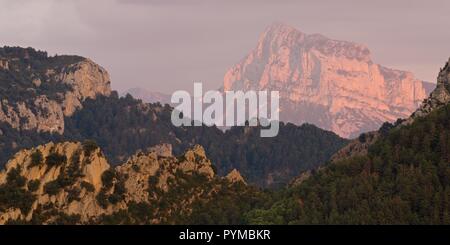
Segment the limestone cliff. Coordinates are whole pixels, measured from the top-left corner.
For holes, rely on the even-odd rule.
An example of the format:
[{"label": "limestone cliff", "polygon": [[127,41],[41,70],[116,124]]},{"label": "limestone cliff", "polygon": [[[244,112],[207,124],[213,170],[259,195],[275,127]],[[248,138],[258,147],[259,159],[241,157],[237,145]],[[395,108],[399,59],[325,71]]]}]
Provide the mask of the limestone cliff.
[{"label": "limestone cliff", "polygon": [[346,146],[332,156],[331,160],[335,162],[341,159],[351,157],[357,155],[364,155],[367,153],[369,146],[377,140],[381,136],[391,129],[393,128],[400,127],[410,124],[416,119],[427,115],[433,111],[449,103],[450,101],[450,59],[440,71],[437,77],[437,86],[428,97],[422,103],[419,108],[408,117],[399,120],[394,124],[385,123],[379,130],[362,134],[359,138],[352,141]]},{"label": "limestone cliff", "polygon": [[[174,210],[189,213],[191,209],[189,205],[198,198],[205,199],[214,192],[216,185],[231,185],[236,181],[245,182],[236,170],[228,176],[235,176],[231,179],[216,177],[210,160],[206,157],[204,149],[197,145],[177,158],[171,154],[171,146],[166,144],[151,148],[144,152],[139,152],[128,159],[125,163],[113,168],[108,163],[102,152],[94,143],[88,141],[84,143],[68,142],[55,144],[50,143],[31,149],[20,151],[7,163],[6,167],[0,174],[0,192],[6,196],[13,192],[12,198],[19,198],[18,192],[22,195],[19,201],[8,199],[0,198],[0,224],[11,222],[25,222],[49,224],[58,223],[63,219],[73,220],[77,223],[97,223],[103,217],[127,210],[134,205],[154,205],[157,209],[152,223],[159,223]],[[165,210],[160,202],[169,198],[174,192],[183,197],[181,202],[171,202],[164,204],[169,206]],[[213,183],[211,189],[204,187],[205,183]]]},{"label": "limestone cliff", "polygon": [[383,123],[387,121],[392,122],[399,118],[408,117],[419,106],[421,101],[427,97],[430,85],[415,78],[412,73],[388,68],[376,64],[372,61],[369,49],[363,45],[344,41],[333,40],[318,34],[308,35],[288,26],[281,24],[273,24],[261,36],[255,49],[240,62],[231,68],[224,77],[224,90],[280,90],[280,120],[301,124],[305,122],[311,123],[324,129],[330,130],[344,137],[357,137],[360,133],[376,129]]},{"label": "limestone cliff", "polygon": [[64,116],[71,116],[76,110],[82,108],[81,103],[88,98],[94,98],[98,95],[108,96],[111,92],[109,75],[107,71],[92,61],[78,56],[58,56],[50,57],[44,52],[31,49],[5,47],[0,49],[0,122],[4,122],[17,129],[26,130],[36,130],[40,132],[55,132],[60,134],[64,133]]}]

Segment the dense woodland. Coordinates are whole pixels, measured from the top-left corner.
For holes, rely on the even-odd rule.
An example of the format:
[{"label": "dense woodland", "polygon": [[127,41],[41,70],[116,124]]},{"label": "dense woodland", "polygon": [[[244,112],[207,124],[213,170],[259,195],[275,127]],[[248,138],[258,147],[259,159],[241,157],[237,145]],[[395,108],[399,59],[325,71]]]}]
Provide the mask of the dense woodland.
[{"label": "dense woodland", "polygon": [[271,138],[260,138],[260,127],[234,127],[224,133],[216,127],[174,127],[170,120],[172,107],[155,104],[149,104],[145,105],[129,96],[119,99],[115,93],[109,97],[103,97],[86,101],[84,108],[66,120],[66,131],[65,135],[71,139],[92,139],[96,141],[113,163],[117,164],[123,162],[125,158],[139,150],[160,143],[169,143],[173,145],[175,154],[180,154],[187,148],[195,144],[204,146],[209,157],[217,168],[219,174],[223,175],[235,168],[239,170],[250,183],[255,183],[261,186],[285,184],[302,171],[314,168],[326,162],[330,156],[348,142],[331,132],[322,130],[312,125],[297,125],[280,123],[280,130],[278,136]]},{"label": "dense woodland", "polygon": [[287,183],[302,171],[314,168],[326,162],[330,156],[346,144],[347,140],[341,138],[331,132],[322,130],[312,125],[307,124],[300,126],[281,123],[279,135],[273,138],[260,138],[260,127],[234,127],[224,133],[216,127],[177,127],[173,126],[170,119],[172,108],[167,105],[163,106],[159,104],[146,104],[129,96],[119,98],[115,91],[110,97],[98,96],[95,100],[89,99],[84,102],[83,109],[79,110],[71,117],[65,119],[65,130],[64,135],[37,133],[33,131],[18,131],[5,124],[0,124],[0,129],[3,135],[0,139],[1,162],[5,163],[18,149],[31,147],[51,141],[76,140],[76,141],[93,140],[102,148],[111,163],[116,165],[126,161],[127,157],[142,149],[161,143],[171,143],[175,154],[179,154],[195,144],[199,144],[205,147],[208,156],[216,167],[220,175],[224,175],[235,168],[241,172],[248,182],[267,187],[276,187]]},{"label": "dense woodland", "polygon": [[[279,136],[272,138],[260,138],[258,127],[234,127],[224,132],[215,127],[174,127],[170,121],[171,107],[158,104],[145,104],[129,96],[121,98],[114,91],[110,97],[99,96],[96,100],[88,99],[83,104],[83,108],[65,120],[65,131],[63,135],[40,133],[33,131],[19,131],[4,123],[0,123],[0,166],[4,164],[18,150],[46,143],[73,140],[85,142],[99,146],[112,164],[120,164],[137,151],[161,143],[171,143],[176,156],[195,144],[201,144],[220,175],[224,175],[234,168],[238,169],[250,185],[219,183],[219,179],[210,182],[198,176],[179,176],[177,187],[165,194],[153,204],[134,203],[121,212],[102,217],[97,223],[110,224],[148,224],[156,215],[165,217],[163,223],[174,224],[450,224],[450,104],[407,126],[385,124],[380,130],[380,138],[370,147],[367,156],[357,156],[331,163],[326,163],[330,156],[348,142],[332,133],[307,124],[300,126],[281,123]],[[58,84],[30,87],[30,81],[44,75],[48,68],[61,69],[82,58],[76,56],[48,57],[46,53],[31,49],[1,48],[0,56],[13,61],[10,65],[23,72],[0,72],[0,96],[11,101],[25,101],[41,93],[57,100],[59,92],[70,89]],[[26,213],[35,199],[33,192],[38,184],[26,182],[17,169],[9,172],[6,183],[0,185],[0,211],[16,206]],[[179,203],[193,193],[188,190],[196,190],[201,193],[218,187],[214,194],[197,200],[190,204],[190,214],[172,205]],[[285,187],[287,182],[305,170],[311,170],[311,176],[298,185]],[[68,183],[59,180],[44,187],[49,195]],[[123,198],[120,192],[116,195],[99,196],[97,201],[106,204]],[[77,223],[77,218],[61,214],[61,218],[54,221],[58,224]],[[64,156],[56,155],[44,160],[48,164],[56,164],[68,160]],[[107,174],[103,182],[109,183],[112,177]],[[282,187],[275,190],[268,190],[263,187]],[[31,223],[39,223],[41,219],[35,219]],[[36,155],[37,162],[44,161]],[[360,141],[366,140],[361,136]]]},{"label": "dense woodland", "polygon": [[[279,136],[272,138],[263,138],[259,136],[260,128],[236,127],[224,132],[216,127],[174,127],[170,120],[172,109],[169,105],[147,104],[130,96],[119,98],[117,92],[113,92],[111,96],[99,96],[95,99],[88,99],[83,102],[83,109],[79,110],[72,116],[64,119],[65,129],[63,135],[44,133],[39,133],[33,130],[17,130],[5,123],[0,123],[0,166],[4,165],[19,149],[29,148],[50,142],[95,140],[102,149],[111,164],[115,165],[125,162],[128,157],[136,152],[161,143],[171,143],[175,154],[179,154],[196,143],[204,147],[220,175],[225,175],[236,167],[249,182],[266,187],[282,186],[302,171],[314,168],[326,162],[329,157],[348,142],[331,132],[322,130],[312,125],[299,126],[281,123]],[[56,81],[48,71],[59,72],[64,69],[71,69],[70,65],[85,59],[78,56],[48,56],[46,52],[38,51],[31,48],[5,47],[0,49],[0,58],[8,62],[9,70],[0,69],[0,97],[12,105],[16,102],[34,103],[36,96],[45,94],[48,98],[60,101],[64,92],[72,88]],[[37,85],[32,81],[39,80],[46,81]],[[34,105],[29,104],[29,108],[33,109]]]},{"label": "dense woodland", "polygon": [[450,105],[436,111],[424,118],[419,118],[411,125],[392,129],[381,139],[372,145],[367,156],[355,157],[331,164],[319,170],[299,186],[288,189],[281,200],[277,201],[268,209],[255,209],[246,215],[248,223],[265,224],[269,223],[286,224],[450,224]]},{"label": "dense woodland", "polygon": [[[36,50],[32,48],[4,47],[0,49],[0,60],[4,60],[8,62],[9,70],[0,69],[0,98],[5,99],[11,102],[18,101],[28,103],[39,95],[45,95],[49,98],[57,101],[61,101],[60,93],[72,89],[67,85],[56,81],[51,73],[47,71],[52,70],[55,72],[59,72],[64,69],[70,69],[69,66],[85,59],[79,56],[48,56],[46,52]],[[31,82],[34,80],[49,81],[36,86]]]},{"label": "dense woodland", "polygon": [[[177,187],[166,193],[155,203],[151,205],[139,203],[131,204],[128,209],[102,218],[95,223],[118,224],[149,224],[156,215],[165,217],[163,223],[172,224],[450,224],[450,105],[436,111],[424,118],[417,119],[413,124],[384,130],[383,136],[371,146],[367,156],[357,156],[327,165],[312,172],[311,176],[299,185],[276,190],[264,190],[242,184],[230,185],[225,184],[217,185],[219,180],[207,181],[203,178],[179,176]],[[187,214],[183,209],[177,209],[174,205],[184,199],[190,190],[207,190],[221,186],[214,195],[198,199],[190,205],[192,212]],[[23,180],[12,171],[7,184],[0,187],[0,192],[5,197],[11,197],[12,190],[23,185]],[[17,203],[11,204],[11,199],[0,200],[4,207],[18,204],[26,211],[29,200],[33,200],[33,196],[26,192],[21,192]],[[56,223],[65,224],[76,222],[74,217],[63,217]]]}]

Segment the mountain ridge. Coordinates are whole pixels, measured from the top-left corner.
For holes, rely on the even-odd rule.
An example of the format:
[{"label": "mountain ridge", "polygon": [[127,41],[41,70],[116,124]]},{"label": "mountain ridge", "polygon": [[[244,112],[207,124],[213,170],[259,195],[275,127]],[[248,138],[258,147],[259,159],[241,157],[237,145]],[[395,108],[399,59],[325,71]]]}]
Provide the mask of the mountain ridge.
[{"label": "mountain ridge", "polygon": [[[219,175],[224,176],[234,169],[238,169],[248,183],[266,187],[281,187],[300,171],[313,168],[327,160],[330,156],[347,142],[335,134],[310,125],[296,126],[292,124],[280,123],[280,136],[269,139],[261,139],[259,133],[260,128],[232,128],[224,132],[216,127],[175,127],[171,122],[172,107],[158,103],[150,104],[134,98],[130,95],[119,96],[117,92],[110,90],[109,75],[100,66],[85,58],[76,56],[60,56],[50,57],[44,52],[19,48],[6,48],[10,55],[3,60],[8,61],[8,69],[18,61],[17,70],[0,71],[4,76],[0,78],[0,92],[7,97],[10,104],[21,104],[30,99],[27,107],[31,112],[24,115],[12,125],[6,121],[0,121],[0,166],[7,162],[14,154],[22,149],[27,149],[51,142],[56,142],[95,140],[102,149],[109,162],[114,165],[121,163],[136,152],[161,143],[171,143],[175,154],[180,154],[196,144],[203,145],[216,166]],[[58,127],[58,130],[40,130],[35,127],[28,127],[30,117],[43,114],[40,124]],[[44,95],[55,105],[44,110],[34,104],[36,98]],[[70,113],[64,114],[66,97],[75,98],[77,103],[72,103]],[[54,73],[58,79],[48,79],[46,74],[49,67],[53,67]],[[32,83],[35,76],[41,78],[41,82]],[[282,155],[277,154],[278,150],[286,152]],[[15,111],[15,107],[10,106],[8,110]],[[98,83],[100,90],[88,88],[96,88]],[[83,96],[65,96],[74,94]],[[50,115],[58,115],[55,119]],[[89,86],[83,88],[83,83]]]},{"label": "mountain ridge", "polygon": [[170,223],[171,215],[188,215],[192,210],[191,203],[198,199],[203,201],[208,199],[209,193],[203,193],[197,189],[204,190],[201,185],[195,183],[183,194],[173,198],[180,198],[179,203],[171,202],[166,209],[157,204],[174,189],[181,188],[183,181],[194,181],[198,179],[205,183],[215,183],[209,191],[214,192],[214,188],[223,188],[220,186],[245,185],[244,181],[237,170],[232,171],[228,177],[219,177],[215,175],[212,165],[203,148],[197,145],[186,151],[183,155],[176,157],[172,155],[171,146],[166,144],[157,146],[135,154],[122,164],[115,167],[110,166],[99,148],[92,142],[65,142],[56,144],[52,142],[32,149],[20,151],[8,163],[5,169],[0,172],[0,193],[8,198],[9,192],[22,192],[27,198],[17,202],[21,205],[15,206],[14,200],[4,200],[4,196],[0,198],[0,224],[16,222],[25,222],[41,224],[59,223],[64,221],[79,224],[97,223],[106,218],[120,212],[126,212],[130,206],[137,205],[148,207],[145,222],[156,224],[161,223]]},{"label": "mountain ridge", "polygon": [[109,75],[105,69],[88,59],[78,56],[48,56],[46,52],[33,50],[32,48],[4,47],[0,49],[0,80],[3,84],[0,93],[2,97],[0,108],[0,121],[8,124],[14,128],[21,130],[36,130],[40,132],[57,133],[61,135],[64,131],[64,117],[71,116],[74,112],[82,107],[82,102],[88,98],[94,98],[98,95],[104,95],[108,96],[111,92]]},{"label": "mountain ridge", "polygon": [[333,40],[319,34],[305,34],[292,27],[282,24],[275,24],[268,27],[259,38],[256,48],[238,63],[227,71],[224,77],[224,90],[280,90],[280,120],[301,124],[308,122],[327,130],[331,130],[344,137],[354,138],[363,132],[374,130],[386,121],[392,122],[400,118],[408,117],[428,95],[430,84],[413,78],[412,73],[387,68],[380,65],[374,64],[370,56],[370,50],[364,45],[351,42]]}]

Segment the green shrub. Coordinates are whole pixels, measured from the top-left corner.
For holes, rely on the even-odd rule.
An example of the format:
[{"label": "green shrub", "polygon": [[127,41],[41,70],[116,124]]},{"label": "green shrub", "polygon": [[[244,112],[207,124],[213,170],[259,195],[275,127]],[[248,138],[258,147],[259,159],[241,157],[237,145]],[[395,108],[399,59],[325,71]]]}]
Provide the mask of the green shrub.
[{"label": "green shrub", "polygon": [[27,187],[28,185],[28,189],[30,192],[34,192],[38,190],[40,185],[40,180],[31,180],[30,182],[29,180]]},{"label": "green shrub", "polygon": [[51,167],[55,166],[59,166],[65,164],[67,161],[67,157],[64,155],[59,154],[59,153],[54,152],[50,154],[46,157],[46,164]]},{"label": "green shrub", "polygon": [[0,185],[0,209],[15,208],[19,208],[23,214],[27,214],[31,209],[31,207],[36,199],[34,195],[30,192],[18,187],[9,185]]},{"label": "green shrub", "polygon": [[137,222],[142,223],[147,223],[152,217],[152,215],[154,211],[151,205],[147,203],[143,202],[138,203],[134,202],[130,202],[128,206],[128,212],[132,218],[133,217]]},{"label": "green shrub", "polygon": [[67,199],[68,197],[68,203],[70,203],[74,201],[79,201],[81,200],[80,197],[81,190],[79,188],[75,187],[73,188],[68,190],[68,194]]},{"label": "green shrub", "polygon": [[140,168],[137,164],[133,164],[132,167],[132,169],[136,172],[140,172]]},{"label": "green shrub", "polygon": [[108,199],[111,202],[109,203],[115,204],[123,200],[125,196],[124,194],[126,193],[126,189],[124,180],[121,180],[114,184],[114,192],[110,195]]},{"label": "green shrub", "polygon": [[98,147],[97,143],[95,141],[91,140],[85,140],[82,145],[85,156],[90,156]]},{"label": "green shrub", "polygon": [[40,150],[38,150],[34,151],[31,155],[31,162],[29,166],[29,168],[40,165],[43,161],[43,156]]},{"label": "green shrub", "polygon": [[80,187],[86,189],[87,192],[94,192],[95,190],[94,184],[93,186],[91,183],[84,181],[82,181],[80,185],[82,186]]},{"label": "green shrub", "polygon": [[21,168],[19,167],[17,167],[10,170],[7,175],[7,184],[14,187],[24,187],[26,183],[27,179],[25,177],[21,176]]},{"label": "green shrub", "polygon": [[159,181],[158,177],[155,175],[151,176],[150,176],[148,180],[149,188],[155,188]]},{"label": "green shrub", "polygon": [[49,182],[44,185],[44,192],[50,195],[50,196],[58,194],[58,193],[62,188],[58,180],[53,181]]},{"label": "green shrub", "polygon": [[57,219],[51,224],[58,225],[73,225],[80,224],[81,220],[81,216],[79,214],[75,214],[69,215],[62,212],[59,212],[57,216]]},{"label": "green shrub", "polygon": [[109,190],[113,185],[113,181],[116,175],[115,170],[111,168],[103,172],[102,176],[101,177],[103,186],[107,189]]},{"label": "green shrub", "polygon": [[106,209],[108,207],[109,203],[108,201],[108,197],[106,193],[106,189],[105,191],[102,187],[102,190],[97,194],[96,198],[97,202],[102,208]]}]

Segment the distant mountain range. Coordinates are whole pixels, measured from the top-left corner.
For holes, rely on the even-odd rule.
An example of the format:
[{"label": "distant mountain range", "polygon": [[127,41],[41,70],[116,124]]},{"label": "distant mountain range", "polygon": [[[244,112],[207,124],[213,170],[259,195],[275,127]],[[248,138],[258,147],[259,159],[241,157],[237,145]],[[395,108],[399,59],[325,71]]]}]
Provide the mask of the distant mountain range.
[{"label": "distant mountain range", "polygon": [[148,103],[155,103],[159,102],[164,105],[165,104],[171,104],[171,97],[170,95],[158,92],[153,92],[148,90],[144,88],[132,88],[125,91],[120,94],[121,96],[125,96],[129,94],[135,98],[137,99],[141,99],[143,102]]},{"label": "distant mountain range", "polygon": [[[74,123],[79,126],[80,135],[91,134],[100,142],[109,148],[121,150],[140,140],[139,135],[155,136],[165,140],[198,141],[206,145],[210,139],[217,147],[209,147],[209,154],[201,145],[195,145],[174,156],[171,144],[160,144],[137,151],[117,166],[111,166],[101,148],[92,140],[49,143],[18,151],[0,173],[0,224],[248,224],[450,224],[450,173],[448,144],[450,137],[450,66],[448,62],[439,74],[437,88],[413,115],[393,125],[384,125],[377,133],[376,139],[368,141],[364,134],[356,140],[369,146],[365,152],[344,157],[302,173],[290,186],[281,190],[262,190],[249,185],[235,168],[224,177],[216,175],[216,168],[208,155],[239,162],[242,169],[255,163],[260,165],[250,171],[255,174],[268,168],[275,172],[292,171],[283,164],[303,158],[294,154],[305,151],[306,155],[324,156],[322,150],[334,148],[336,137],[313,126],[309,130],[290,124],[281,127],[287,133],[271,142],[258,141],[257,132],[248,127],[232,128],[227,137],[203,127],[193,131],[181,128],[190,138],[177,138],[184,133],[164,131],[167,106],[144,104],[128,96],[120,99],[115,91],[109,96],[100,95],[93,99],[86,99],[82,108],[72,116],[74,121],[69,121],[65,129],[69,131],[75,130]],[[143,128],[150,122],[144,119],[150,117],[154,128]],[[295,141],[308,135],[313,136],[304,142]],[[231,142],[228,137],[238,143],[228,151]],[[312,140],[318,140],[320,146],[307,144]],[[104,143],[103,139],[115,144]],[[266,164],[267,160],[275,165]],[[84,112],[80,118],[78,112]],[[242,154],[247,158],[238,158]]]},{"label": "distant mountain range", "polygon": [[308,35],[284,24],[272,24],[261,36],[255,48],[241,61],[227,71],[224,80],[224,90],[280,90],[281,101],[281,120],[301,124],[305,122],[311,123],[321,128],[333,131],[343,137],[356,138],[360,133],[377,129],[384,121],[392,122],[399,118],[404,118],[410,116],[436,85],[415,79],[412,73],[388,68],[376,64],[372,61],[369,49],[363,45],[350,42],[333,40],[319,34]]},{"label": "distant mountain range", "polygon": [[[366,46],[346,41],[333,40],[319,34],[309,35],[301,32],[290,26],[278,23],[270,26],[262,34],[255,48],[243,59],[226,72],[223,83],[224,90],[275,90],[280,91],[281,100],[280,105],[280,120],[287,122],[291,122],[298,125],[305,123],[313,124],[321,128],[332,131],[345,138],[354,138],[365,132],[377,129],[385,122],[393,122],[400,118],[405,118],[411,115],[437,85],[416,79],[411,72],[396,70],[376,64],[372,61],[370,51]],[[134,97],[150,103],[158,102],[165,103],[170,103],[170,96],[156,92],[152,92],[142,88],[133,88],[123,93],[129,93]]]}]

